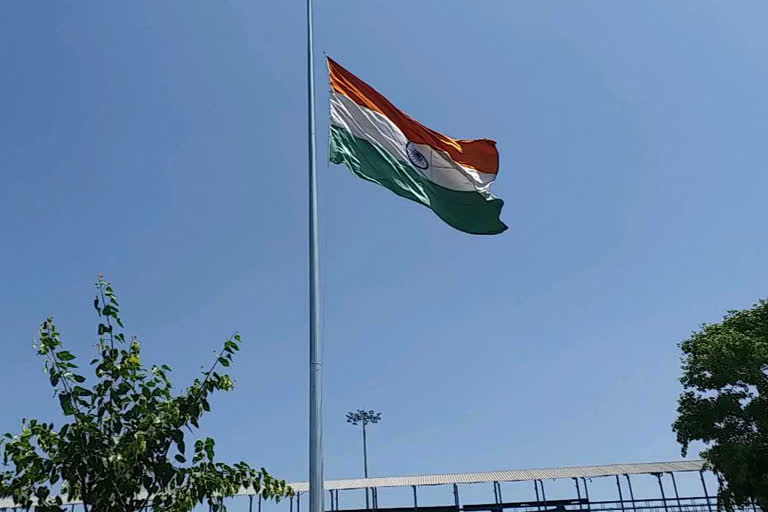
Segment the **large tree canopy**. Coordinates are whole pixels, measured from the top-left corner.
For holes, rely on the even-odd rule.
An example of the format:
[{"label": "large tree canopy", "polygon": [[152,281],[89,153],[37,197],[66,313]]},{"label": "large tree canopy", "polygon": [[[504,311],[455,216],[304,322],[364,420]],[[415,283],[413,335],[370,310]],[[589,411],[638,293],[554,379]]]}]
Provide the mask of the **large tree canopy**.
[{"label": "large tree canopy", "polygon": [[701,442],[706,446],[701,455],[718,475],[721,481],[720,496],[724,505],[729,509],[756,501],[764,511],[768,511],[768,301],[762,300],[751,308],[739,311],[730,311],[720,323],[704,326],[679,345],[683,354],[682,374],[681,381],[685,389],[679,399],[678,417],[673,426],[685,456],[691,442]]}]

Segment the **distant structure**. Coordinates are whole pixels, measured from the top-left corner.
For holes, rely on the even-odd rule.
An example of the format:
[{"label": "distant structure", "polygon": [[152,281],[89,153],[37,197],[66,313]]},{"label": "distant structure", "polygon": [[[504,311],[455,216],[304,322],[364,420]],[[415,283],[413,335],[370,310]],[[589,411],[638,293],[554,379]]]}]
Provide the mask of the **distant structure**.
[{"label": "distant structure", "polygon": [[[367,444],[366,428],[368,424],[375,424],[381,421],[382,414],[373,410],[368,411],[361,409],[354,411],[347,412],[346,418],[347,422],[355,426],[360,425],[362,426],[363,449],[364,467],[364,477],[368,479]],[[369,493],[367,487],[365,490],[366,510],[370,508]]]},{"label": "distant structure", "polygon": [[[713,481],[712,474],[705,471],[702,460],[689,461],[606,465],[496,471],[489,472],[333,480],[326,481],[325,486],[330,498],[328,510],[334,512],[362,512],[369,510],[380,512],[718,512],[721,508],[716,497],[717,491],[706,484]],[[270,503],[267,510],[262,511],[262,503],[258,496],[246,493],[231,499],[233,509],[263,512],[281,511],[286,512],[306,512],[306,494],[310,488],[307,482],[290,483],[296,493],[294,497],[278,505]],[[446,486],[447,504],[435,506],[419,505],[418,489],[428,486]],[[492,484],[493,501],[463,502],[460,490],[466,485]],[[502,483],[532,483],[531,499],[523,501],[504,501],[502,494]],[[411,488],[412,499],[411,503],[379,503],[378,489],[399,488]],[[569,479],[572,483],[573,496],[565,499],[548,499],[545,482]],[[347,493],[354,493],[367,489],[372,497],[366,509],[341,507],[341,502]],[[698,473],[698,492],[678,493],[678,477],[685,473]],[[632,480],[644,475],[646,495],[650,481],[658,493],[650,497],[636,498]],[[606,479],[617,491],[610,496],[589,492],[594,479]],[[15,508],[9,500],[0,500],[0,512]],[[80,503],[68,503],[74,512],[83,511]],[[742,512],[762,512],[754,505]],[[354,497],[350,496],[349,501],[354,503]]]},{"label": "distant structure", "polygon": [[[340,480],[326,481],[326,489],[330,495],[330,510],[334,512],[363,512],[367,509],[342,508],[339,504],[339,491],[370,489],[373,497],[372,510],[379,512],[502,512],[510,510],[514,512],[718,512],[720,508],[715,492],[707,487],[703,460],[687,461],[568,467],[487,472]],[[419,506],[418,488],[427,486],[451,486],[453,495],[453,503],[439,506]],[[381,506],[378,501],[378,489],[394,487],[412,487],[413,503],[408,506]],[[461,503],[460,486],[472,484],[492,484],[494,501],[481,503]],[[533,499],[524,501],[504,501],[501,484],[511,482],[533,482]],[[658,481],[658,495],[650,498],[635,499],[631,476],[650,475]],[[574,486],[574,497],[567,499],[547,499],[544,481],[571,479]],[[701,494],[681,496],[678,492],[676,474],[699,472]],[[591,497],[588,482],[594,478],[604,478],[615,479],[616,495],[607,499],[603,496]],[[291,484],[298,494],[296,512],[300,512],[300,496],[309,489],[306,483]],[[669,495],[665,490],[664,480],[672,484],[673,493]],[[757,507],[753,506],[744,512],[761,512]]]}]

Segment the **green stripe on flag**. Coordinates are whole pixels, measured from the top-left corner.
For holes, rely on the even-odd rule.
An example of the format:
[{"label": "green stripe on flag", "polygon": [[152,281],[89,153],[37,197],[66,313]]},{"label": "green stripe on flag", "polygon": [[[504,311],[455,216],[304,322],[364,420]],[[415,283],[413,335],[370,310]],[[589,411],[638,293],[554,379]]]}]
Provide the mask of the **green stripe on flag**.
[{"label": "green stripe on flag", "polygon": [[451,190],[431,182],[409,164],[400,161],[388,152],[366,140],[354,136],[346,129],[331,125],[330,138],[330,160],[336,164],[344,164],[355,174],[361,178],[384,186],[400,196],[422,204],[430,208],[444,221],[458,230],[473,234],[497,234],[506,230],[507,226],[500,221],[499,216],[504,203],[500,198],[487,199],[478,192],[460,191]]}]

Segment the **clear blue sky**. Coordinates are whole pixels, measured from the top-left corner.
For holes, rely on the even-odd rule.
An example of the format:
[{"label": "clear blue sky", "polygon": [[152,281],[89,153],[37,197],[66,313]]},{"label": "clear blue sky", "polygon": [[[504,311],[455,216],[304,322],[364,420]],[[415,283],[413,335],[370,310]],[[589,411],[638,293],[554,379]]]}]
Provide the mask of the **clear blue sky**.
[{"label": "clear blue sky", "polygon": [[[385,415],[370,435],[370,474],[377,475],[675,459],[681,455],[670,428],[680,387],[678,343],[703,321],[717,321],[725,310],[747,306],[767,293],[768,98],[768,5],[764,2],[583,2],[318,0],[316,17],[317,55],[325,51],[422,122],[459,138],[488,137],[498,140],[502,166],[494,191],[507,202],[502,215],[510,230],[498,237],[472,237],[450,229],[427,210],[327,164],[327,100],[325,66],[318,62],[318,130],[326,388],[326,467],[328,478],[357,476],[361,471],[359,433],[343,421],[347,409],[376,408]],[[247,343],[232,372],[239,388],[218,398],[202,432],[216,436],[223,460],[246,459],[292,481],[307,478],[307,280],[304,4],[296,0],[265,2],[4,2],[0,7],[0,305],[2,355],[0,431],[16,429],[19,417],[56,418],[48,384],[31,347],[38,323],[53,314],[69,347],[87,361],[96,339],[91,284],[102,271],[119,291],[127,326],[143,343],[146,361],[172,364],[179,385],[190,380],[227,335],[239,328]]]}]

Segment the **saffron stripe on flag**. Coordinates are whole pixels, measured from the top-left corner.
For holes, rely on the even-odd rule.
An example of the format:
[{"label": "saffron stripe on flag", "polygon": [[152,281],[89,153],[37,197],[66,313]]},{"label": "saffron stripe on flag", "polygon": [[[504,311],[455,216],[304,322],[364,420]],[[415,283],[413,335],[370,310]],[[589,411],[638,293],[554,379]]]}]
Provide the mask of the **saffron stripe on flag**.
[{"label": "saffron stripe on flag", "polygon": [[456,162],[488,174],[494,174],[498,172],[499,164],[499,157],[495,142],[488,139],[465,140],[451,138],[428,128],[401,111],[392,104],[382,95],[334,61],[328,57],[329,71],[331,86],[334,91],[349,98],[357,104],[378,112],[390,119],[405,135],[411,142],[429,145],[438,150],[446,152]]}]

